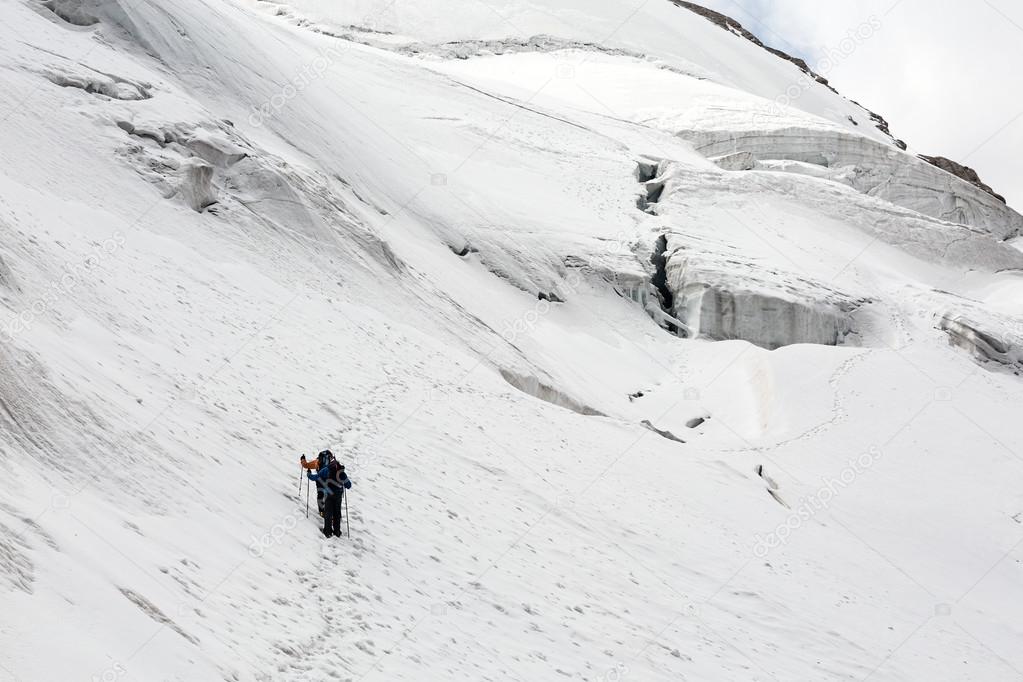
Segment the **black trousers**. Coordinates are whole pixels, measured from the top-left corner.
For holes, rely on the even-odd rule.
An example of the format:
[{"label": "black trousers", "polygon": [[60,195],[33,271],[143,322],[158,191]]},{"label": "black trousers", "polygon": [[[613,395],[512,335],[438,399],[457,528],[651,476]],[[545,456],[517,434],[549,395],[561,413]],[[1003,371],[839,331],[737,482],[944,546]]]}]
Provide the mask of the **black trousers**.
[{"label": "black trousers", "polygon": [[341,536],[342,496],[342,492],[331,492],[333,493],[324,495],[324,521],[323,532],[325,536],[329,537],[333,535]]}]

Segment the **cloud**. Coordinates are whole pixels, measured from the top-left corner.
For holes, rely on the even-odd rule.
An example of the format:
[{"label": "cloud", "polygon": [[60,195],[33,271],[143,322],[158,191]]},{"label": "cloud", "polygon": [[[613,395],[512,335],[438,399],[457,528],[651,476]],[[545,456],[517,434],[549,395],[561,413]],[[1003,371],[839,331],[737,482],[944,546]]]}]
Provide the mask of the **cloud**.
[{"label": "cloud", "polygon": [[1023,64],[1023,6],[1015,0],[980,0],[968,3],[951,0],[861,0],[855,3],[823,3],[818,0],[706,0],[703,4],[735,17],[768,44],[797,54],[814,66],[847,32],[875,15],[883,27],[826,75],[840,92],[887,117],[895,134],[907,141],[915,152],[951,157],[976,168],[984,180],[1006,196],[1016,208],[1023,208],[1023,95],[1019,71]]}]

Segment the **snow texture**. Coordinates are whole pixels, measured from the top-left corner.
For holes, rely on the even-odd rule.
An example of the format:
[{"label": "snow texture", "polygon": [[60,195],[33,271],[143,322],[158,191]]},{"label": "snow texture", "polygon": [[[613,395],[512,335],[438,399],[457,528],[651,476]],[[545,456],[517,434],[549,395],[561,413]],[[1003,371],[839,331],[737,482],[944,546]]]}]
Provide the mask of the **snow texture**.
[{"label": "snow texture", "polygon": [[[878,119],[786,59],[671,2],[416,0],[11,0],[0,24],[0,422],[0,680],[214,680],[1005,680],[1021,678],[1023,501],[1018,406],[1023,398],[1023,254],[1019,214],[977,185],[924,162],[871,122]],[[296,460],[331,447],[351,475],[351,538],[324,540]],[[801,94],[782,107],[777,98],[795,84]]]}]

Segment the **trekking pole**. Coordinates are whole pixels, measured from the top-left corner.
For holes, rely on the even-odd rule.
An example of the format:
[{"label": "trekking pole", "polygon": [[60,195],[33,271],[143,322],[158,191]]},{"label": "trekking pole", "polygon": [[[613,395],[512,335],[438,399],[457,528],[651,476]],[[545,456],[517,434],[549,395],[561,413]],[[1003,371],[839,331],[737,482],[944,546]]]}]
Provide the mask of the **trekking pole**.
[{"label": "trekking pole", "polygon": [[299,477],[298,496],[299,502],[301,499],[301,486],[304,470],[305,469],[300,468]]},{"label": "trekking pole", "polygon": [[306,513],[307,519],[309,516],[309,481],[307,477],[307,486],[306,507]]},{"label": "trekking pole", "polygon": [[350,518],[348,510],[347,496],[347,492],[343,490],[343,499],[345,507],[345,513],[347,534],[350,540],[351,537],[350,530]]}]

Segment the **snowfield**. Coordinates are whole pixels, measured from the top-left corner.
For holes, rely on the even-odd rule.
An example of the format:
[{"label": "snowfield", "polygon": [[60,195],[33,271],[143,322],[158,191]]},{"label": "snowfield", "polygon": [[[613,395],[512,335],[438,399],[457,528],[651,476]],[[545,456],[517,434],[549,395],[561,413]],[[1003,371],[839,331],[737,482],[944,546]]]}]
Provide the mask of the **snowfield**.
[{"label": "snowfield", "polygon": [[[1023,217],[987,192],[902,150],[865,110],[748,40],[673,2],[417,0],[8,0],[0,29],[0,471],[0,680],[775,680],[1023,680],[1023,437],[1016,421],[1023,394]],[[351,538],[324,540],[295,461],[329,446],[349,468]]]}]

